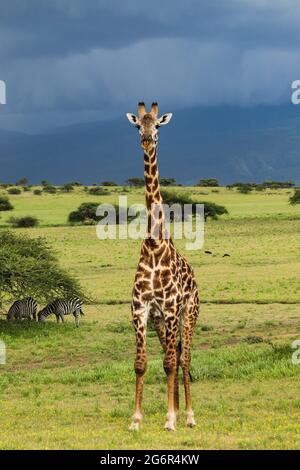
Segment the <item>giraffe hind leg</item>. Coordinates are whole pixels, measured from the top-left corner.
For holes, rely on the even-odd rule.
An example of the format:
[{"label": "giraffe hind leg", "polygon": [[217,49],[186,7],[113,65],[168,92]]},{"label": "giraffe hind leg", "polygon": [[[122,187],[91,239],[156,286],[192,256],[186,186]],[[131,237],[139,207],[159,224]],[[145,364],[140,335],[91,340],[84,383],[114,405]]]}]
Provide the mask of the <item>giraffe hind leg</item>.
[{"label": "giraffe hind leg", "polygon": [[[163,316],[156,313],[153,313],[151,316],[152,322],[164,352],[166,351],[166,333],[164,320]],[[177,352],[176,363],[176,370],[174,382],[174,407],[177,419],[179,416],[179,380],[178,375],[180,356],[180,342],[177,348],[179,348]]]},{"label": "giraffe hind leg", "polygon": [[183,378],[185,391],[186,411],[186,424],[190,427],[195,427],[196,423],[192,406],[191,396],[190,389],[190,382],[191,376],[190,372],[191,352],[192,337],[194,331],[199,309],[198,296],[196,293],[195,296],[190,299],[187,304],[181,333],[182,345],[181,360],[180,358],[181,365],[183,372]]},{"label": "giraffe hind leg", "polygon": [[167,312],[165,312],[166,343],[166,348],[164,360],[164,368],[167,378],[168,400],[168,405],[167,420],[165,424],[165,429],[171,431],[175,430],[176,426],[175,396],[175,387],[177,372],[176,345],[176,341],[178,329],[178,310],[175,306]]},{"label": "giraffe hind leg", "polygon": [[177,421],[179,418],[179,368],[180,364],[181,348],[181,343],[179,340],[179,342],[176,349],[176,371],[174,383],[174,407],[176,415]]}]

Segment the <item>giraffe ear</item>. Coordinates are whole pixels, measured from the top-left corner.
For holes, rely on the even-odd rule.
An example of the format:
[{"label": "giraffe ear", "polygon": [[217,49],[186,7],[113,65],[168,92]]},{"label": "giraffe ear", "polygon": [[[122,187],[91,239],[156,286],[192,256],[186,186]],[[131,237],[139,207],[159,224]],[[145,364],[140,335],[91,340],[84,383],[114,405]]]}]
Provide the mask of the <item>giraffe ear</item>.
[{"label": "giraffe ear", "polygon": [[163,115],[157,120],[157,125],[159,126],[168,124],[170,121],[172,117],[172,113],[167,113]]},{"label": "giraffe ear", "polygon": [[126,115],[130,123],[136,126],[138,123],[138,117],[135,115],[130,113],[126,113]]}]

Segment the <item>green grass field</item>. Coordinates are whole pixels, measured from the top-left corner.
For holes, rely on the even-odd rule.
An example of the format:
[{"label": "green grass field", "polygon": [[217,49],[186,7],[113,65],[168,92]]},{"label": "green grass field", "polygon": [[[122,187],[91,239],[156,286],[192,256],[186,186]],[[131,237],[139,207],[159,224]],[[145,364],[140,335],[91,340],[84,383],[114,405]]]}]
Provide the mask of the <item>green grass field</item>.
[{"label": "green grass field", "polygon": [[[0,417],[0,449],[74,449],[132,449],[211,449],[300,448],[300,367],[292,364],[292,340],[300,338],[300,207],[288,205],[289,190],[258,192],[245,195],[221,187],[218,193],[206,188],[181,188],[192,194],[195,199],[217,202],[227,207],[230,214],[205,224],[205,245],[202,251],[185,251],[185,240],[176,241],[176,245],[189,259],[196,272],[202,305],[194,342],[192,361],[192,394],[197,422],[196,429],[184,428],[184,409],[175,433],[163,431],[166,408],[166,384],[159,344],[154,332],[148,331],[149,368],[146,379],[144,401],[144,419],[140,433],[132,434],[127,430],[133,410],[135,338],[131,324],[130,299],[134,275],[139,255],[141,240],[97,240],[95,226],[67,226],[67,214],[86,201],[116,202],[123,188],[113,188],[109,196],[91,196],[78,189],[75,193],[37,196],[29,192],[10,197],[15,209],[9,213],[0,212],[0,225],[7,228],[9,216],[33,215],[40,219],[40,227],[33,229],[12,229],[18,233],[26,233],[33,237],[42,236],[55,248],[62,266],[76,277],[93,300],[92,304],[86,306],[81,328],[76,329],[70,317],[64,325],[56,325],[52,320],[45,324],[20,323],[8,324],[4,319],[0,321],[0,338],[7,344],[7,365],[0,365],[1,412]],[[125,192],[130,203],[144,201],[143,188]],[[211,250],[213,255],[204,254],[204,250]],[[229,253],[230,257],[223,258],[223,253]]]}]

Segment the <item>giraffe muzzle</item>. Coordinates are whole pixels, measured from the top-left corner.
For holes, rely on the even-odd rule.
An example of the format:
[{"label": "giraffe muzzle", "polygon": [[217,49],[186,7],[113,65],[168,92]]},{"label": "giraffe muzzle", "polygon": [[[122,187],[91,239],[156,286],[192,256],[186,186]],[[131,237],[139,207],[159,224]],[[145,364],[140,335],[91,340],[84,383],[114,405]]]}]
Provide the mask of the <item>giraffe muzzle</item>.
[{"label": "giraffe muzzle", "polygon": [[150,148],[153,143],[153,139],[151,138],[145,138],[147,139],[142,139],[141,141],[141,145],[143,149],[148,150],[146,149]]}]

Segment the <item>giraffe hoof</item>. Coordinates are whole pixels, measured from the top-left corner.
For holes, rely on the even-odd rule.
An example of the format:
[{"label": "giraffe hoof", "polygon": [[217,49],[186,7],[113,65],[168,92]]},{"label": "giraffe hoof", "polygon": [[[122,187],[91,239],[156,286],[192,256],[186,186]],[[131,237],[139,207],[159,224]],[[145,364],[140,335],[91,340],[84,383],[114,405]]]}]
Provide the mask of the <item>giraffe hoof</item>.
[{"label": "giraffe hoof", "polygon": [[167,418],[166,424],[165,425],[165,429],[169,431],[175,431],[176,425],[176,414],[174,413],[168,413]]},{"label": "giraffe hoof", "polygon": [[129,431],[134,432],[139,431],[140,427],[140,423],[138,422],[132,422],[130,426],[129,427]]},{"label": "giraffe hoof", "polygon": [[170,431],[175,431],[176,428],[175,427],[174,423],[167,421],[164,427],[165,430]]},{"label": "giraffe hoof", "polygon": [[186,425],[191,428],[196,426],[196,422],[194,416],[194,414],[192,413],[187,415]]}]

